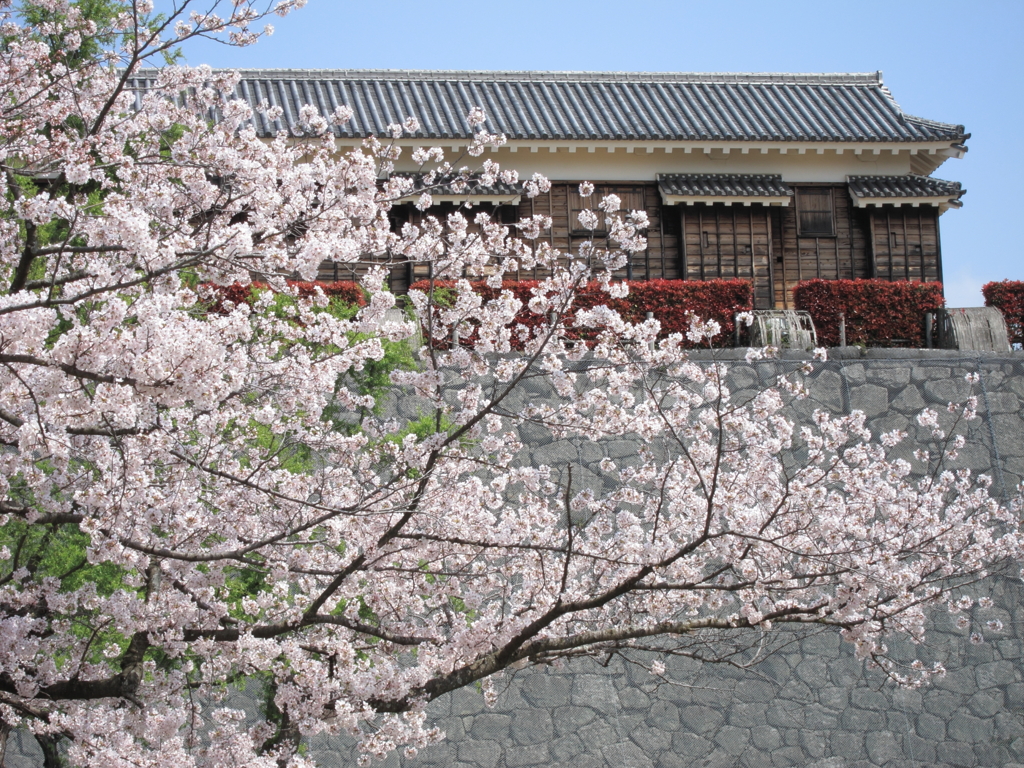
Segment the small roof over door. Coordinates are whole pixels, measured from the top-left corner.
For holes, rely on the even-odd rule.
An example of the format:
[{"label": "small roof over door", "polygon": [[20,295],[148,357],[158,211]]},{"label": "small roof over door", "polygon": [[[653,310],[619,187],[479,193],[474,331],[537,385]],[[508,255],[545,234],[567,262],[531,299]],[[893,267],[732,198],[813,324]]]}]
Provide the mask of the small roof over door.
[{"label": "small roof over door", "polygon": [[516,205],[520,203],[523,187],[521,183],[507,183],[495,178],[490,185],[481,184],[480,174],[460,174],[456,172],[448,176],[428,177],[424,174],[399,174],[413,179],[413,186],[399,202],[413,202],[425,192],[429,193],[433,204],[444,203],[469,204],[489,203],[493,204]]},{"label": "small roof over door", "polygon": [[940,214],[949,208],[959,208],[963,206],[959,199],[967,192],[960,183],[922,176],[907,175],[905,176],[849,176],[848,180],[850,195],[856,207],[875,207],[884,205],[907,206],[938,206]]},{"label": "small roof over door", "polygon": [[780,175],[724,174],[658,174],[658,183],[663,202],[668,205],[677,204],[691,205],[701,203],[712,204],[716,203],[749,205],[753,204],[789,206],[794,192]]}]

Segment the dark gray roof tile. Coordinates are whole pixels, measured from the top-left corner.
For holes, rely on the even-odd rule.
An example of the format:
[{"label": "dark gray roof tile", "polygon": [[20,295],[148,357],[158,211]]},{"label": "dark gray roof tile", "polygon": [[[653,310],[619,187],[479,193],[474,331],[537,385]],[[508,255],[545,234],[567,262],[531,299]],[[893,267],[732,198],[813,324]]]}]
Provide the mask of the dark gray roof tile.
[{"label": "dark gray roof tile", "polygon": [[[429,188],[430,194],[438,196],[508,197],[512,197],[522,194],[522,183],[510,184],[496,179],[493,184],[486,186],[479,183],[479,174],[472,174],[467,178],[459,177],[437,178]],[[424,174],[411,174],[414,184],[409,196],[421,194],[426,188]]]},{"label": "dark gray roof tile", "polygon": [[848,176],[850,193],[856,198],[926,198],[947,197],[958,200],[966,192],[959,182],[946,181],[930,177],[908,175],[904,176]]},{"label": "dark gray roof tile", "polygon": [[[253,124],[262,136],[284,129],[298,131],[297,116],[301,104],[313,103],[325,114],[344,103],[355,109],[355,119],[335,131],[340,138],[357,138],[385,133],[388,125],[415,116],[422,126],[414,138],[433,139],[466,138],[472,133],[464,117],[476,105],[484,108],[489,117],[487,128],[515,140],[653,140],[889,142],[959,142],[968,138],[963,127],[905,115],[877,74],[806,74],[503,72],[366,70],[243,70],[236,95],[257,108],[264,99],[285,109],[281,120],[270,123],[258,114]],[[142,70],[131,86],[141,91],[155,81],[155,70]]]},{"label": "dark gray roof tile", "polygon": [[718,174],[658,174],[659,187],[663,195],[695,197],[784,197],[793,195],[792,189],[782,180],[780,175]]}]

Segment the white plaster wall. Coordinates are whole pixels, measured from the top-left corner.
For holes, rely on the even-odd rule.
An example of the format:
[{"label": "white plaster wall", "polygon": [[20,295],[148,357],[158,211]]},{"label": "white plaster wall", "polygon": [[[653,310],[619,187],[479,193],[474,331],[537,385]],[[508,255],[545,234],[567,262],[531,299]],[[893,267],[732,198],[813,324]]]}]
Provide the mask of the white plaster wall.
[{"label": "white plaster wall", "polygon": [[[854,155],[851,151],[839,155],[831,150],[819,155],[812,149],[802,156],[793,150],[784,155],[777,150],[771,150],[766,154],[752,152],[745,154],[735,150],[725,155],[721,150],[667,153],[659,148],[650,154],[643,149],[629,153],[622,146],[611,152],[600,146],[592,152],[580,147],[574,153],[564,146],[553,152],[541,145],[535,152],[525,147],[513,152],[508,147],[485,155],[505,168],[515,168],[523,177],[538,172],[553,180],[636,181],[654,181],[658,173],[780,174],[786,182],[845,182],[847,175],[901,175],[910,173],[910,156],[908,152]],[[396,164],[399,171],[413,171],[417,168],[410,162]],[[459,156],[449,151],[450,160]],[[465,162],[472,167],[478,163],[471,163],[469,158]]]}]

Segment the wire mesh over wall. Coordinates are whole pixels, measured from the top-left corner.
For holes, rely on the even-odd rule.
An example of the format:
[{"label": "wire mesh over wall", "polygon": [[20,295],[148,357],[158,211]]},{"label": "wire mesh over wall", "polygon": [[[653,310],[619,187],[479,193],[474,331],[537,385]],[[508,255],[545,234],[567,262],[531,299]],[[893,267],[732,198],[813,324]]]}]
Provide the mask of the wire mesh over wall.
[{"label": "wire mesh over wall", "polygon": [[[448,737],[409,759],[396,752],[381,764],[390,768],[519,768],[523,766],[570,766],[574,768],[710,768],[798,766],[821,768],[1024,766],[1024,586],[1015,572],[995,574],[971,589],[994,600],[996,609],[974,617],[968,631],[955,628],[952,616],[936,610],[926,645],[896,647],[897,656],[944,664],[949,673],[927,689],[901,690],[868,669],[831,629],[783,634],[771,653],[755,647],[733,665],[704,665],[690,659],[664,655],[665,679],[654,678],[647,669],[654,656],[580,658],[560,668],[533,668],[507,674],[497,685],[502,692],[494,708],[485,707],[482,692],[472,687],[449,694],[428,705],[429,717]],[[907,461],[929,433],[913,419],[926,406],[943,412],[946,405],[977,395],[979,419],[965,426],[968,443],[960,453],[959,465],[993,476],[992,495],[1008,500],[1024,477],[1024,356],[922,357],[916,351],[901,359],[835,360],[817,364],[806,377],[810,397],[787,405],[787,415],[801,424],[818,408],[837,414],[863,410],[873,434],[904,429],[912,437],[901,448]],[[623,438],[596,443],[573,439],[553,441],[545,429],[526,423],[519,430],[526,447],[520,460],[573,470],[574,484],[605,484],[598,462],[609,456],[622,466],[635,454],[640,442]],[[736,398],[746,397],[805,364],[795,359],[729,363],[728,383]],[[353,738],[314,738],[305,746],[324,768],[354,767],[358,753]],[[33,741],[25,734],[13,734],[8,765],[17,768],[43,764]],[[412,420],[422,415],[424,402],[394,393],[385,404],[389,416]],[[258,719],[260,706],[255,688],[232,696],[229,703]],[[546,384],[540,379],[525,384],[518,405],[546,397]],[[1002,632],[990,632],[983,623],[995,617],[1003,622]],[[971,631],[984,633],[984,645],[967,642]],[[972,372],[981,376],[973,385],[964,378]]]}]

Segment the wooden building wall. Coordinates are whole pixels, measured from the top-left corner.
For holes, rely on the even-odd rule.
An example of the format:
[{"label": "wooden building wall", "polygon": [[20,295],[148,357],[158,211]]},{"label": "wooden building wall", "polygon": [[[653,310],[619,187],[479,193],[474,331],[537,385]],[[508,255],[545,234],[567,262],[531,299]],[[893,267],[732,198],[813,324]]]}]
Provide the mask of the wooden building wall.
[{"label": "wooden building wall", "polygon": [[[518,208],[518,216],[546,215],[552,218],[552,227],[546,236],[552,247],[568,253],[577,253],[581,244],[591,237],[591,233],[583,229],[578,222],[578,214],[585,209],[593,210],[604,195],[615,194],[620,198],[622,211],[645,210],[649,218],[649,226],[646,232],[647,248],[644,252],[633,254],[628,264],[616,272],[617,278],[635,280],[683,278],[679,256],[679,226],[673,211],[662,206],[659,190],[655,182],[596,184],[594,194],[586,198],[579,197],[579,182],[553,182],[550,192],[531,199],[524,197]],[[595,244],[600,248],[608,248],[608,242],[602,229],[594,233]],[[543,276],[540,270],[519,272],[516,279],[536,279]]]},{"label": "wooden building wall", "polygon": [[[627,265],[616,272],[616,278],[633,280],[664,279],[704,280],[719,278],[740,278],[754,283],[756,308],[792,308],[792,288],[803,279],[847,279],[876,277],[889,280],[941,280],[941,262],[937,208],[929,207],[856,208],[845,184],[793,184],[797,196],[790,206],[736,205],[663,205],[656,182],[596,184],[595,194],[585,199],[578,195],[578,182],[555,182],[549,192],[531,199],[524,196],[517,206],[478,205],[474,210],[487,210],[507,224],[538,214],[552,218],[552,228],[542,235],[554,249],[574,254],[591,235],[578,224],[579,211],[596,206],[603,195],[614,193],[620,197],[622,210],[646,210],[649,220],[646,251],[634,254]],[[397,264],[391,272],[391,290],[403,294],[412,282],[430,276],[427,264]],[[318,278],[322,280],[355,279],[364,269],[324,262]],[[830,202],[832,218],[831,234],[805,234],[808,223],[824,219],[823,199]],[[410,205],[396,206],[392,217],[396,228],[407,222],[418,223],[425,216]],[[523,270],[508,276],[515,279],[538,279],[545,276],[542,269]],[[455,207],[446,203],[429,211],[442,220]],[[815,199],[820,209],[802,214],[800,200]],[[597,247],[608,247],[604,231],[595,232]]]},{"label": "wooden building wall", "polygon": [[941,281],[941,252],[937,210],[933,207],[906,208],[885,207],[869,209],[870,242],[873,246],[874,267],[872,276],[888,280]]},{"label": "wooden building wall", "polygon": [[773,264],[772,221],[769,208],[759,205],[700,205],[678,207],[683,234],[681,257],[685,279],[692,280],[725,279],[743,279],[754,283],[755,308],[772,308],[773,284]]},{"label": "wooden building wall", "polygon": [[868,248],[869,233],[866,210],[855,208],[845,185],[809,184],[796,186],[796,195],[800,194],[801,189],[830,190],[833,209],[834,232],[833,236],[801,236],[796,203],[772,209],[773,225],[773,243],[776,262],[774,288],[775,308],[792,308],[792,288],[800,281],[813,278],[832,279],[871,278]]}]

